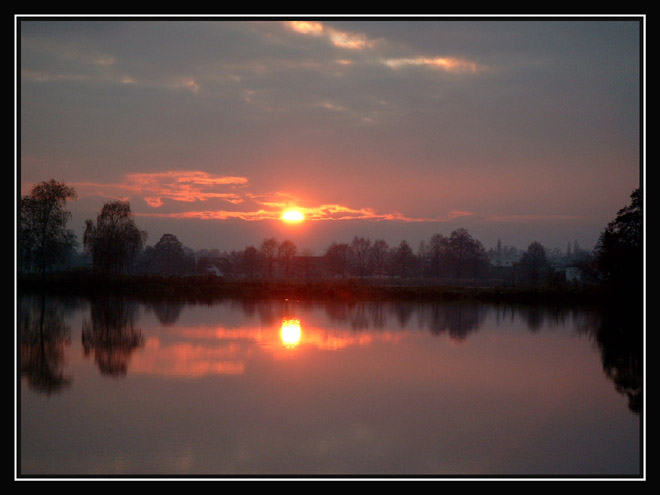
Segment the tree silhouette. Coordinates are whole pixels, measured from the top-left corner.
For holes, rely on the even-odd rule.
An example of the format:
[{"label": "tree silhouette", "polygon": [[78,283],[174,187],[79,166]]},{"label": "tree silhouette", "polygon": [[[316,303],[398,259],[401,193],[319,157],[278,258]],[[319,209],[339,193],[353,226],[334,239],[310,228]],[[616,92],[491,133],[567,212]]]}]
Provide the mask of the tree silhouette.
[{"label": "tree silhouette", "polygon": [[377,239],[372,245],[369,251],[371,261],[373,265],[373,272],[377,275],[384,275],[387,265],[389,251],[389,247],[386,241],[382,239]]},{"label": "tree silhouette", "polygon": [[412,272],[415,262],[415,256],[412,249],[407,241],[403,240],[394,251],[393,263],[394,265],[394,273],[400,277],[403,278],[410,276]]},{"label": "tree silhouette", "polygon": [[273,275],[274,266],[277,255],[279,243],[275,238],[270,238],[264,240],[261,245],[260,250],[260,254],[264,261],[266,265],[266,272],[269,279],[272,279]]},{"label": "tree silhouette", "polygon": [[176,236],[171,234],[164,234],[154,247],[153,255],[155,259],[156,271],[165,274],[179,274],[185,272],[188,264],[186,255],[183,246]]},{"label": "tree silhouette", "polygon": [[540,243],[535,241],[529,245],[528,249],[523,254],[518,266],[522,279],[526,282],[532,285],[536,285],[548,279],[552,272],[552,268],[548,260],[545,248]]},{"label": "tree silhouette", "polygon": [[470,235],[466,229],[460,228],[452,232],[447,242],[447,258],[456,278],[460,279],[467,274],[476,277],[481,270],[487,265],[487,258],[485,250],[480,241],[476,240]]},{"label": "tree silhouette", "polygon": [[120,274],[126,272],[137,255],[141,251],[147,236],[146,232],[140,231],[135,225],[129,202],[113,201],[105,204],[97,217],[97,225],[93,224],[92,220],[87,219],[83,242],[86,251],[92,255],[94,269],[109,274]]},{"label": "tree silhouette", "polygon": [[241,270],[242,274],[250,279],[253,279],[258,270],[259,266],[259,251],[253,246],[248,246],[243,250],[240,263],[241,263]]},{"label": "tree silhouette", "polygon": [[614,220],[608,224],[606,228],[601,234],[597,245],[594,251],[596,266],[604,282],[614,289],[622,289],[621,293],[628,293],[632,289],[638,295],[642,288],[643,274],[643,197],[641,189],[636,189],[631,195],[631,203],[620,210]]},{"label": "tree silhouette", "polygon": [[46,270],[55,264],[63,261],[72,250],[75,244],[75,237],[72,231],[66,229],[70,214],[65,208],[66,202],[76,198],[75,190],[61,182],[51,180],[47,182],[43,182],[34,186],[29,195],[22,197],[20,204],[20,221],[18,227],[18,248],[19,268],[26,270],[36,270],[45,276]]},{"label": "tree silhouette", "polygon": [[431,264],[431,272],[435,275],[436,279],[440,277],[441,269],[443,258],[448,252],[448,239],[438,232],[432,236],[429,242],[428,251]]},{"label": "tree silhouette", "polygon": [[371,247],[371,241],[363,237],[355,236],[351,244],[351,251],[354,262],[355,272],[360,277],[364,277],[367,273],[369,257],[369,251]]},{"label": "tree silhouette", "polygon": [[297,247],[292,241],[286,240],[279,245],[278,250],[278,259],[284,276],[287,278],[291,276],[292,264],[294,258],[297,252]]},{"label": "tree silhouette", "polygon": [[335,243],[333,242],[327,250],[324,256],[326,267],[331,274],[344,278],[349,265],[350,253],[350,246],[345,243]]}]

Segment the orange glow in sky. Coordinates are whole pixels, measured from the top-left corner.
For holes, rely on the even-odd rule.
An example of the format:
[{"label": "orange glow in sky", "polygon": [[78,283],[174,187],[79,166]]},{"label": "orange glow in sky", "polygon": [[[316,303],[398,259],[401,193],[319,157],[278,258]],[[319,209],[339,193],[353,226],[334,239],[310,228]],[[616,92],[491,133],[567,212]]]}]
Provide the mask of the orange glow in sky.
[{"label": "orange glow in sky", "polygon": [[288,223],[298,223],[304,221],[304,216],[299,210],[291,209],[284,212],[281,217],[282,220]]}]

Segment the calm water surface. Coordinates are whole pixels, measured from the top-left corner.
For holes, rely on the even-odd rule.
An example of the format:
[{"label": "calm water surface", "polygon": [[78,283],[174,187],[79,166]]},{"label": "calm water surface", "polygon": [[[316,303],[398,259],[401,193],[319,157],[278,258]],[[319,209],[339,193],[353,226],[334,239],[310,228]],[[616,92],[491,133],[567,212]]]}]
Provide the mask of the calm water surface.
[{"label": "calm water surface", "polygon": [[[641,341],[621,338],[620,325],[597,311],[556,308],[495,306],[477,304],[359,303],[304,303],[293,301],[231,301],[206,305],[52,299],[26,296],[19,299],[20,353],[19,437],[19,475],[431,475],[530,475],[629,476],[640,475]],[[626,332],[642,335],[635,321]]]}]

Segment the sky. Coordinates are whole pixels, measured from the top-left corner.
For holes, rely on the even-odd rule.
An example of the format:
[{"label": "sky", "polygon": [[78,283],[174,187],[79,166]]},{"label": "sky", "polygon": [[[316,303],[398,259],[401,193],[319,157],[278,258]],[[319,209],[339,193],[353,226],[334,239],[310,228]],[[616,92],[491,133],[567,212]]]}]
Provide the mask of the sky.
[{"label": "sky", "polygon": [[[69,226],[81,241],[85,219],[95,219],[104,203],[118,199],[129,201],[138,227],[148,233],[147,245],[155,245],[163,234],[173,234],[190,249],[240,250],[270,237],[292,240],[299,249],[321,255],[332,242],[349,242],[356,236],[385,239],[392,247],[405,239],[416,251],[420,242],[463,227],[487,249],[500,243],[524,249],[534,241],[562,250],[576,241],[585,249],[592,249],[604,228],[629,201],[643,174],[643,17],[552,18],[262,17],[19,18],[16,23],[17,85],[17,191],[25,196],[34,184],[55,178],[76,189],[78,199],[66,206],[73,213]],[[296,224],[279,219],[287,208],[297,208],[306,219]]]}]

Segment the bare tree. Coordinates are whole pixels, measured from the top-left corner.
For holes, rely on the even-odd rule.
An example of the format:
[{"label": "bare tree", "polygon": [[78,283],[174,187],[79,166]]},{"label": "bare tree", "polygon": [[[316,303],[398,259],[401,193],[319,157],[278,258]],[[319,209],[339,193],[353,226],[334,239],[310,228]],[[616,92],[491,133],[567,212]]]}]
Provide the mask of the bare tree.
[{"label": "bare tree", "polygon": [[351,251],[354,262],[356,272],[359,277],[364,277],[367,273],[368,269],[369,253],[371,246],[371,241],[363,237],[359,237],[355,236],[351,244]]},{"label": "bare tree", "polygon": [[370,257],[373,268],[373,272],[378,275],[383,275],[386,270],[389,253],[389,247],[386,241],[382,239],[377,239],[372,245],[370,249]]},{"label": "bare tree", "polygon": [[84,234],[83,243],[87,252],[91,253],[94,269],[110,274],[119,274],[127,272],[136,256],[142,249],[147,236],[146,232],[139,230],[135,225],[129,202],[119,201],[106,202],[97,218],[96,226],[91,220],[87,220]]},{"label": "bare tree", "polygon": [[249,246],[244,249],[242,254],[241,263],[241,271],[243,275],[250,279],[253,279],[258,270],[259,260],[259,253],[257,249],[253,246]]},{"label": "bare tree", "polygon": [[402,278],[410,277],[415,263],[415,256],[413,251],[407,241],[403,240],[396,249],[394,253],[394,270],[395,274]]},{"label": "bare tree", "polygon": [[334,275],[338,275],[344,278],[349,264],[350,246],[345,243],[335,243],[333,242],[327,250],[324,256],[325,260],[326,266],[330,273]]},{"label": "bare tree", "polygon": [[260,254],[264,261],[266,265],[266,272],[269,279],[272,279],[273,275],[274,266],[277,255],[279,243],[275,238],[270,238],[264,240],[261,245],[260,250]]},{"label": "bare tree", "polygon": [[467,274],[476,277],[481,269],[485,267],[487,263],[487,258],[485,250],[480,241],[476,240],[470,235],[466,229],[461,228],[452,232],[447,242],[447,248],[448,260],[456,277],[460,279]]},{"label": "bare tree", "polygon": [[72,251],[75,244],[75,237],[72,231],[65,228],[71,214],[65,210],[66,201],[76,199],[76,190],[52,179],[47,182],[43,182],[34,186],[29,195],[22,197],[20,204],[20,221],[18,227],[18,246],[19,268],[28,270],[33,269],[39,272],[44,276],[47,269],[64,260],[68,254]]},{"label": "bare tree", "polygon": [[447,255],[448,249],[448,239],[440,233],[436,233],[430,238],[428,250],[431,264],[431,272],[435,275],[436,279],[440,278],[441,268],[443,257]]},{"label": "bare tree", "polygon": [[278,250],[278,260],[282,269],[284,276],[287,278],[291,276],[292,263],[295,256],[297,252],[297,247],[293,242],[289,240],[285,240],[279,245]]}]

